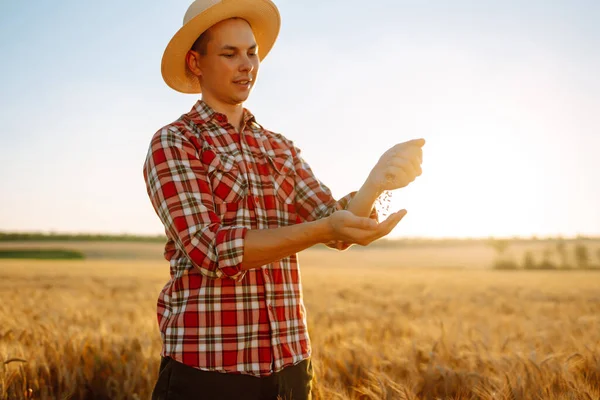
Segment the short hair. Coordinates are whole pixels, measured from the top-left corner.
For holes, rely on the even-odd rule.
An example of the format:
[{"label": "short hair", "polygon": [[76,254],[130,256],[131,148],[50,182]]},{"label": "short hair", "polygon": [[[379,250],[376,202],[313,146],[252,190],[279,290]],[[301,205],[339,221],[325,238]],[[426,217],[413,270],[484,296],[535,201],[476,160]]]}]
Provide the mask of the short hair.
[{"label": "short hair", "polygon": [[197,39],[192,46],[191,49],[197,52],[202,56],[205,56],[207,53],[207,47],[208,43],[210,40],[210,33],[208,28],[207,30],[202,33]]},{"label": "short hair", "polygon": [[[207,53],[207,46],[210,40],[210,28],[200,34],[190,49],[198,52],[201,56],[205,56]],[[235,19],[246,20],[240,17],[232,17],[231,19]]]}]

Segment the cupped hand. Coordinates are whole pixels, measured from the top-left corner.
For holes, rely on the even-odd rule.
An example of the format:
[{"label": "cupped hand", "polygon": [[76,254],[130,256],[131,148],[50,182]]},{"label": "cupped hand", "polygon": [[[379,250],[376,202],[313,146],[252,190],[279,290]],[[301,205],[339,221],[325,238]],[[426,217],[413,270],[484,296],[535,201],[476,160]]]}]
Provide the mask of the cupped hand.
[{"label": "cupped hand", "polygon": [[327,218],[332,232],[333,240],[350,244],[357,244],[362,246],[366,246],[372,242],[390,233],[408,212],[404,209],[390,215],[387,219],[379,223],[373,219],[365,217],[358,217],[349,211],[345,210],[336,211]]}]

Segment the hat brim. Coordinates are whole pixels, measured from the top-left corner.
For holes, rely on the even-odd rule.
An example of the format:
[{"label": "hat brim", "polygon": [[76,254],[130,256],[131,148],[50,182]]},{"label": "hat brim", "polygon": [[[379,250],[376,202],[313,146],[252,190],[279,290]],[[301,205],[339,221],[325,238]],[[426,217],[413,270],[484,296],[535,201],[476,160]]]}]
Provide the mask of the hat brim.
[{"label": "hat brim", "polygon": [[201,93],[201,89],[197,76],[193,75],[186,66],[185,56],[200,34],[218,22],[235,17],[243,18],[248,21],[252,28],[258,47],[259,60],[263,60],[273,47],[279,33],[280,25],[280,16],[277,8],[271,0],[237,0],[235,1],[222,1],[199,14],[190,20],[180,29],[176,33],[168,44],[163,54],[161,65],[162,76],[167,85],[177,91],[188,94]]}]

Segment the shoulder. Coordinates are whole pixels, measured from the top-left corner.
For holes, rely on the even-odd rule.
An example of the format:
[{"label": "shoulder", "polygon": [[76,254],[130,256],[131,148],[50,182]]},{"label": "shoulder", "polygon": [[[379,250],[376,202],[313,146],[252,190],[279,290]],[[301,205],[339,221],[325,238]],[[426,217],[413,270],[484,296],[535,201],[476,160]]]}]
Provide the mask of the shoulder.
[{"label": "shoulder", "polygon": [[182,115],[180,118],[159,128],[152,136],[147,150],[144,163],[145,167],[149,164],[154,164],[165,161],[169,159],[194,158],[198,158],[198,150],[203,146],[198,137],[193,134],[191,128]]},{"label": "shoulder", "polygon": [[193,143],[199,139],[193,134],[189,121],[185,119],[185,114],[177,119],[159,128],[152,136],[150,142],[150,149],[163,147],[177,147],[181,148],[187,145],[197,145],[197,143]]}]

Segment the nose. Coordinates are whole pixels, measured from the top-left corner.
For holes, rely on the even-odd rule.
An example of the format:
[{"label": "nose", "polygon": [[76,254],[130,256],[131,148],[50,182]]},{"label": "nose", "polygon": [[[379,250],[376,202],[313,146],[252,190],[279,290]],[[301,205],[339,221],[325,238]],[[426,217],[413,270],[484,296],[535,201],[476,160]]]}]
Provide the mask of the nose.
[{"label": "nose", "polygon": [[240,67],[240,71],[245,72],[250,72],[254,70],[255,66],[252,59],[251,59],[249,55],[244,55],[241,59]]}]

